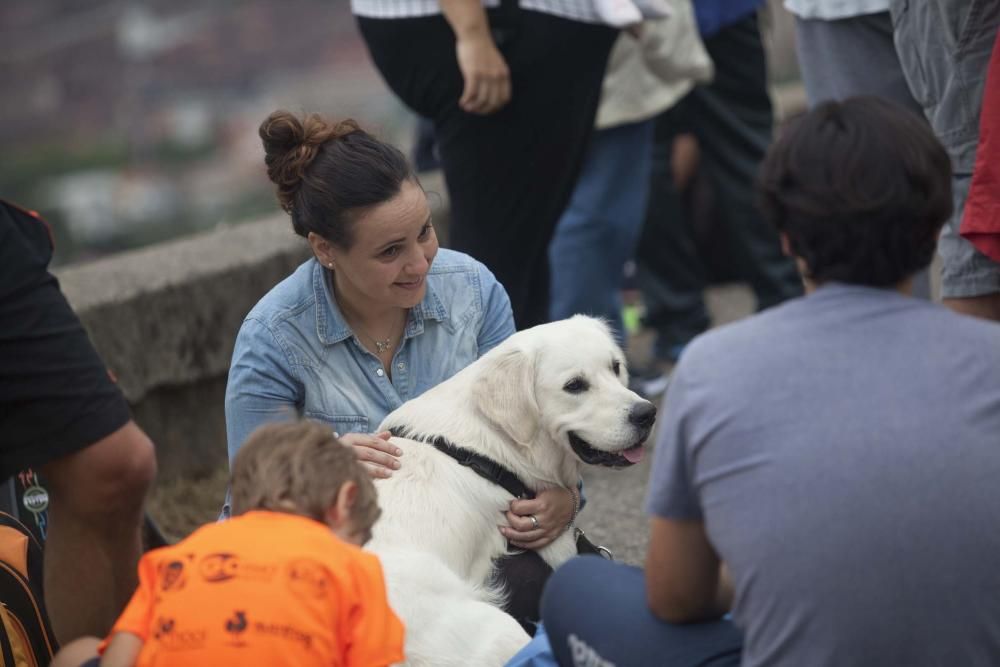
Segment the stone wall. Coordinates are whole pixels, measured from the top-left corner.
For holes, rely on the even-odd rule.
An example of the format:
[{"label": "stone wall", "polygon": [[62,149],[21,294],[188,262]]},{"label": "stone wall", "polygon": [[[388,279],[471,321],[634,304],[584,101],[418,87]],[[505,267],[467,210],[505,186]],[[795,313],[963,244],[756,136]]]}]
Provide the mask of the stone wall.
[{"label": "stone wall", "polygon": [[157,444],[161,479],[205,476],[218,468],[227,458],[223,404],[226,377],[236,334],[244,317],[261,296],[309,256],[306,242],[293,234],[286,216],[278,217],[218,230],[56,271],[63,290],[86,327],[96,348],[115,375],[133,410],[135,419]]}]

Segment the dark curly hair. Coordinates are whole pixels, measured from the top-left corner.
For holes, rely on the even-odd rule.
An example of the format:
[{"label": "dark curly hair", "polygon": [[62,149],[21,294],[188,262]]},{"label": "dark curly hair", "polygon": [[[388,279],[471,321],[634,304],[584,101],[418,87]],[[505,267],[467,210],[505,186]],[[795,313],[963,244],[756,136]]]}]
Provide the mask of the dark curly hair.
[{"label": "dark curly hair", "polygon": [[892,103],[875,97],[854,97],[841,102],[827,102],[791,121],[767,153],[760,171],[759,193],[763,213],[779,231],[786,235],[792,252],[806,263],[807,278],[817,283],[832,281],[883,287],[895,285],[930,264],[941,228],[952,213],[951,166],[948,155],[922,117]]},{"label": "dark curly hair", "polygon": [[404,181],[417,179],[404,155],[395,147],[380,140],[363,130],[352,120],[332,122],[317,114],[308,114],[301,119],[288,111],[279,110],[270,114],[259,127],[259,134],[263,143],[268,177],[277,187],[277,197],[282,208],[291,215],[294,232],[305,238],[311,231],[342,248],[350,248],[353,241],[353,223],[358,214],[370,207],[386,202],[398,194]]}]

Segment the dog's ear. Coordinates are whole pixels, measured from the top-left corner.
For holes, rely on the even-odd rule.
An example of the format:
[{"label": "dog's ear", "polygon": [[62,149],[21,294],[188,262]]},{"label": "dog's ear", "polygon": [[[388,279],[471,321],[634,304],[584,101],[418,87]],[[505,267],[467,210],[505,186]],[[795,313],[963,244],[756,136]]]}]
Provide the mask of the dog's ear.
[{"label": "dog's ear", "polygon": [[519,444],[528,445],[534,440],[539,427],[538,410],[535,394],[535,365],[533,357],[520,349],[512,348],[490,358],[488,362],[482,365],[482,371],[477,377],[472,389],[473,400],[479,411],[487,420],[506,433]]}]

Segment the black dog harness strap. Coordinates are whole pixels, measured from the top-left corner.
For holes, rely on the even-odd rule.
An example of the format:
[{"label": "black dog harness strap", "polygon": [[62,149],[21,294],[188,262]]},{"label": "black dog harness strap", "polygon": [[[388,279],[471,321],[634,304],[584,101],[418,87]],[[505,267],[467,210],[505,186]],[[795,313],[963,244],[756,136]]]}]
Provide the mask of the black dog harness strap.
[{"label": "black dog harness strap", "polygon": [[452,458],[460,464],[469,468],[483,478],[500,486],[517,498],[532,499],[536,496],[513,472],[494,460],[454,444],[442,436],[420,436],[404,435],[406,428],[398,426],[388,429],[393,436],[424,442],[433,446],[438,450]]}]

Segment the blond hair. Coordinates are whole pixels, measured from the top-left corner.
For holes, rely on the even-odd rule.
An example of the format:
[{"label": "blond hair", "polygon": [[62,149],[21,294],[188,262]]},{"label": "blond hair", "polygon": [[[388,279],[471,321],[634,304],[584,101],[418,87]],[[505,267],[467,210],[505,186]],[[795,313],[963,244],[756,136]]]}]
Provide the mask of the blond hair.
[{"label": "blond hair", "polygon": [[347,481],[353,481],[359,489],[350,515],[358,530],[369,530],[380,514],[373,483],[352,449],[338,441],[329,427],[314,421],[302,420],[264,425],[253,432],[238,452],[232,467],[232,506],[234,515],[257,509],[297,514],[323,522],[328,509],[335,504],[340,489]]}]

